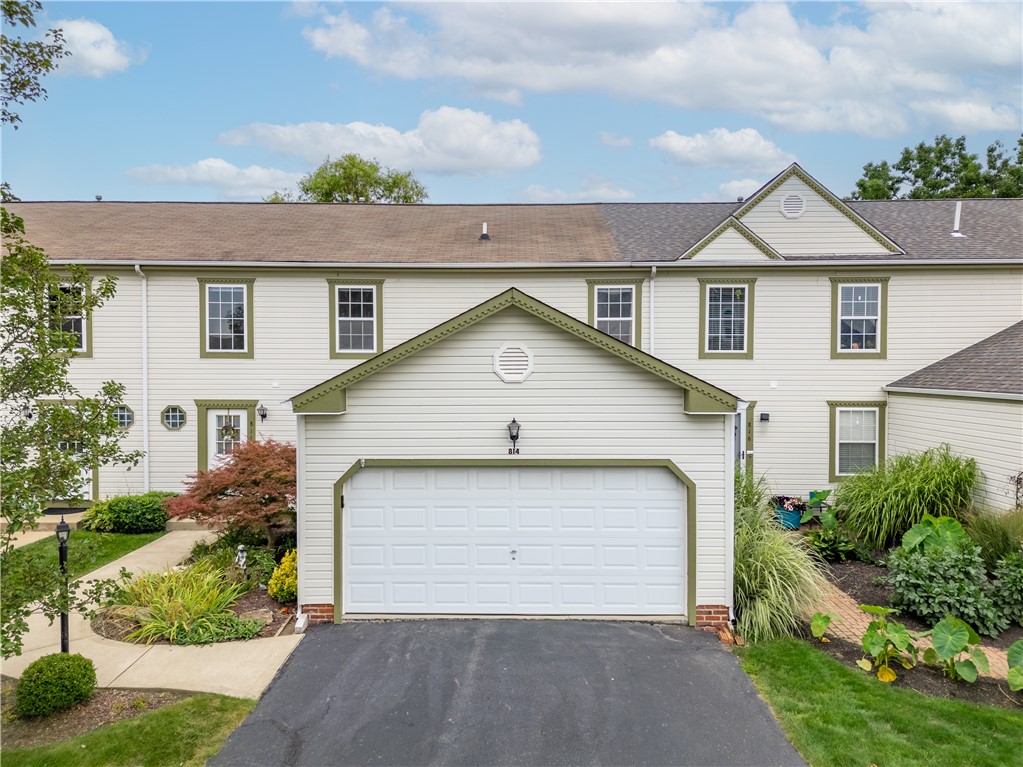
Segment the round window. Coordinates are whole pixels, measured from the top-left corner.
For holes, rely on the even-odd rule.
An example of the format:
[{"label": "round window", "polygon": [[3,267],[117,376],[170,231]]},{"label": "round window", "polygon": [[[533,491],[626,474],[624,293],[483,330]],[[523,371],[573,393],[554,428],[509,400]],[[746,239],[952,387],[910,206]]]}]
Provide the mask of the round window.
[{"label": "round window", "polygon": [[127,429],[133,425],[134,421],[134,413],[129,407],[121,405],[114,408],[113,412],[113,416],[121,429]]},{"label": "round window", "polygon": [[185,411],[180,406],[168,406],[162,411],[161,420],[165,427],[172,430],[179,430],[185,425],[186,419]]}]

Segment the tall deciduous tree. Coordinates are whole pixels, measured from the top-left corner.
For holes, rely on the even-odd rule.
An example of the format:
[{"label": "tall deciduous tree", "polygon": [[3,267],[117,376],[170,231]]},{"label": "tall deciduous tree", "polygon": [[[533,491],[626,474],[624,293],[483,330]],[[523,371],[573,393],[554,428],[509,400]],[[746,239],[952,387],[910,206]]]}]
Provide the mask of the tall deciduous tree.
[{"label": "tall deciduous tree", "polygon": [[9,124],[16,129],[21,121],[20,115],[13,108],[28,102],[46,98],[46,91],[40,83],[40,78],[57,67],[60,59],[71,54],[65,47],[61,29],[49,29],[42,40],[27,40],[15,35],[8,35],[8,30],[17,31],[20,27],[27,31],[35,28],[35,14],[42,9],[41,0],[2,0],[3,32],[0,39],[0,123]]},{"label": "tall deciduous tree", "polygon": [[853,199],[891,199],[900,198],[923,199],[948,198],[1023,197],[1023,136],[1018,140],[1015,155],[1006,156],[1006,150],[999,140],[987,147],[985,164],[977,155],[967,152],[965,136],[953,139],[946,135],[938,135],[933,144],[920,143],[914,148],[906,147],[898,161],[891,165],[884,161],[877,164],[870,162],[863,167],[863,176],[856,183],[856,189],[851,195]]},{"label": "tall deciduous tree", "polygon": [[[366,160],[353,152],[334,160],[328,158],[314,171],[299,180],[299,201],[330,203],[422,203],[428,196],[425,187],[419,182],[411,171],[400,171],[382,166],[375,160]],[[290,191],[276,191],[264,198],[265,202],[281,203],[294,201]]]}]

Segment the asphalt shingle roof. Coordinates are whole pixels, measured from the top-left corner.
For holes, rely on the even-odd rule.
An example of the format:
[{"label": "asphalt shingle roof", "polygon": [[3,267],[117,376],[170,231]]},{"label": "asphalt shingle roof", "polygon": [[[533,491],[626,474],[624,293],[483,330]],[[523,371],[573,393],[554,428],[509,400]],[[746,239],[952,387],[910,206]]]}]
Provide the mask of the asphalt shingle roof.
[{"label": "asphalt shingle roof", "polygon": [[1023,320],[1000,332],[892,383],[890,387],[1023,395]]}]

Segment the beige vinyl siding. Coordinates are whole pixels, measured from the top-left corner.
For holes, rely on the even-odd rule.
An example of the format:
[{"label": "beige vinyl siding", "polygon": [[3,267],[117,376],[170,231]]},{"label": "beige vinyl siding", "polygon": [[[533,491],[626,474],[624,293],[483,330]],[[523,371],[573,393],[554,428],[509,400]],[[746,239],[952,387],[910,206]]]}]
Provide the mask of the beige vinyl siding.
[{"label": "beige vinyl siding", "polygon": [[769,260],[765,254],[754,246],[734,229],[726,229],[716,238],[692,258],[693,261],[756,261]]},{"label": "beige vinyl siding", "polygon": [[[723,416],[685,416],[682,390],[517,309],[508,309],[355,385],[347,391],[347,412],[340,416],[305,416],[305,440],[301,448],[306,473],[300,549],[300,604],[333,602],[332,488],[335,481],[359,458],[502,459],[513,467],[518,457],[508,456],[507,423],[514,417],[521,423],[520,458],[565,460],[647,458],[672,460],[697,484],[697,604],[726,604],[725,558],[725,449]],[[508,341],[526,345],[534,355],[534,373],[523,383],[503,383],[493,371],[493,353]]]},{"label": "beige vinyl siding", "polygon": [[976,459],[978,468],[983,474],[975,493],[975,501],[981,505],[1004,509],[1011,508],[1015,502],[1014,485],[1010,479],[1023,470],[1023,402],[992,399],[981,400],[962,397],[914,395],[890,391],[888,413],[888,443],[890,455],[926,450],[947,442],[954,452]]},{"label": "beige vinyl siding", "polygon": [[[792,176],[758,204],[741,217],[740,221],[783,255],[816,254],[883,255],[889,251],[861,228],[798,178]],[[806,202],[805,212],[798,218],[785,218],[780,209],[781,200],[792,194],[800,195]]]}]

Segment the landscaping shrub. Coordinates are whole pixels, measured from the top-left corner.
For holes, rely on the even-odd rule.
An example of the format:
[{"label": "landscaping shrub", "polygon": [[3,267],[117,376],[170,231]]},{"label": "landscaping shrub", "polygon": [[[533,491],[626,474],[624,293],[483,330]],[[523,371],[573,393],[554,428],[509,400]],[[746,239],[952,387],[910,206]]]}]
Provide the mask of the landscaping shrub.
[{"label": "landscaping shrub", "polygon": [[981,553],[989,572],[993,572],[999,560],[1014,552],[1023,551],[1023,507],[1008,511],[981,509],[973,511],[965,518],[967,532],[981,548]]},{"label": "landscaping shrub", "polygon": [[16,713],[23,717],[39,717],[65,710],[90,698],[95,690],[97,678],[92,661],[78,654],[57,653],[41,657],[27,666],[16,686]]},{"label": "landscaping shrub", "polygon": [[785,532],[772,518],[772,513],[767,507],[767,491],[765,482],[737,472],[736,481],[734,590],[739,633],[750,643],[795,633],[816,608],[820,600],[823,577],[817,561],[796,533]]},{"label": "landscaping shrub", "polygon": [[297,598],[297,550],[292,550],[285,555],[271,576],[268,586],[268,592],[271,597],[283,604],[295,602]]},{"label": "landscaping shrub", "polygon": [[823,509],[820,514],[820,528],[810,531],[807,535],[807,542],[811,549],[824,561],[828,562],[843,561],[856,558],[856,543],[852,538],[845,534],[838,522],[835,512],[830,509]]},{"label": "landscaping shrub", "polygon": [[256,636],[263,626],[259,621],[241,621],[228,609],[245,590],[242,584],[233,583],[224,572],[207,563],[200,563],[182,570],[159,573],[145,573],[127,582],[123,587],[118,604],[111,608],[115,614],[138,623],[140,628],[128,635],[127,640],[151,642],[163,638],[174,644],[201,644],[234,639],[247,639]]},{"label": "landscaping shrub", "polygon": [[1006,556],[997,563],[995,570],[995,580],[994,584],[996,605],[1000,608],[1007,619],[1023,626],[1023,552],[1015,551]]},{"label": "landscaping shrub", "polygon": [[254,544],[246,543],[247,561],[244,571],[235,564],[238,544],[234,542],[238,536],[232,535],[224,535],[212,542],[199,541],[193,546],[190,557],[193,564],[206,563],[217,569],[223,570],[232,581],[243,585],[246,592],[260,584],[267,584],[276,564],[273,551],[258,543]]},{"label": "landscaping shrub", "polygon": [[1009,625],[995,601],[992,584],[988,581],[979,546],[968,540],[940,548],[928,550],[917,547],[911,550],[903,548],[894,549],[888,559],[889,570],[886,581],[893,589],[891,603],[894,607],[903,608],[928,622],[934,623],[949,615],[962,619],[976,628],[978,633],[995,637]]},{"label": "landscaping shrub", "polygon": [[835,501],[840,517],[854,534],[870,546],[877,549],[886,548],[894,543],[926,514],[961,518],[969,507],[972,493],[977,481],[976,460],[953,454],[946,443],[939,448],[892,457],[882,464],[860,472],[845,479],[836,491]]},{"label": "landscaping shrub", "polygon": [[117,496],[95,504],[84,513],[81,522],[82,529],[91,531],[135,534],[161,531],[165,529],[168,516],[163,506],[165,498],[177,496],[174,492],[152,491],[141,495]]}]

